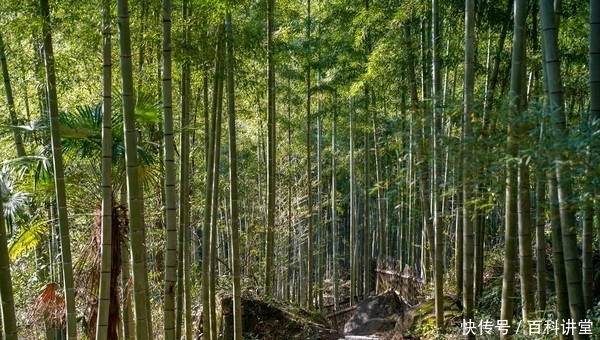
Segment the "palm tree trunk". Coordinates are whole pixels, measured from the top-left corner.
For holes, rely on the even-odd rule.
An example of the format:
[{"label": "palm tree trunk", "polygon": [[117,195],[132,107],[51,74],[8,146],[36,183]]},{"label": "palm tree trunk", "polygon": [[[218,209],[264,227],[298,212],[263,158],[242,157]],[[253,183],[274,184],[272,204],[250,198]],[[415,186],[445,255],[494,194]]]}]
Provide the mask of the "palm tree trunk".
[{"label": "palm tree trunk", "polygon": [[43,20],[44,56],[46,71],[48,100],[50,116],[50,123],[51,139],[54,176],[60,235],[63,281],[66,305],[66,315],[67,339],[77,339],[75,295],[74,286],[68,218],[64,172],[63,164],[59,117],[56,84],[55,64],[53,51],[51,31],[50,12],[48,0],[40,0],[42,18]]},{"label": "palm tree trunk", "polygon": [[151,314],[148,308],[148,274],[146,264],[146,252],[144,236],[145,227],[143,209],[143,198],[138,177],[137,146],[137,135],[134,112],[134,102],[132,65],[131,40],[129,24],[129,11],[128,0],[118,0],[120,60],[125,140],[127,174],[127,187],[129,211],[131,252],[133,275],[133,288],[136,323],[136,337],[152,340],[151,331]]}]

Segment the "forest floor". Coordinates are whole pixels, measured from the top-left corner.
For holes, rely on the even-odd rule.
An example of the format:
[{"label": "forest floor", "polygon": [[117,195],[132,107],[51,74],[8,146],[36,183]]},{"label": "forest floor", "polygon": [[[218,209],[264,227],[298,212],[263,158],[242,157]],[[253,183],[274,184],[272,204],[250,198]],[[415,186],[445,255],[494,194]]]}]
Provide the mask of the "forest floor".
[{"label": "forest floor", "polygon": [[[452,271],[447,271],[444,292],[446,296],[444,306],[447,329],[443,334],[436,330],[433,303],[433,287],[428,286],[423,293],[422,303],[415,307],[413,311],[416,315],[409,329],[402,329],[397,321],[395,329],[377,333],[369,337],[344,336],[341,330],[333,330],[325,315],[315,311],[308,311],[292,304],[288,304],[278,301],[267,302],[257,297],[246,299],[244,317],[245,339],[281,339],[332,340],[345,339],[349,340],[376,339],[396,340],[407,339],[462,339],[464,331],[461,325],[462,319],[461,307],[455,297]],[[475,330],[478,339],[499,339],[499,331],[496,326],[498,322],[501,303],[503,258],[501,251],[492,251],[484,265],[484,278],[481,295],[478,299],[475,314]],[[554,283],[551,264],[548,262],[546,266],[546,287],[549,298],[543,315],[550,320],[555,313]],[[555,339],[555,334],[530,334],[530,328],[522,324],[514,339]],[[592,339],[600,339],[600,304],[588,313],[588,318],[593,321]],[[510,320],[514,325],[519,324],[521,307],[519,280],[515,292],[514,320]],[[478,326],[485,323],[493,325],[491,332],[487,333]],[[324,289],[327,293],[328,287],[326,282]]]}]

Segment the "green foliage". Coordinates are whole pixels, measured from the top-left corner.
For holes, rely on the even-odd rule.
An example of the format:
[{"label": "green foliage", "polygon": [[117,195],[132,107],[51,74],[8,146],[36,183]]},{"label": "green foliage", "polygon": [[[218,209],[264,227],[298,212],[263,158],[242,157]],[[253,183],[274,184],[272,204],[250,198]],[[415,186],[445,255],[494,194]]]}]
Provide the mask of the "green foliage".
[{"label": "green foliage", "polygon": [[593,322],[592,325],[592,334],[591,339],[600,339],[600,324],[596,321],[600,319],[600,302],[597,302],[591,310],[588,310],[587,314],[587,318]]},{"label": "green foliage", "polygon": [[16,220],[17,219],[23,217],[29,200],[29,196],[26,192],[18,191],[15,175],[8,166],[3,166],[0,171],[0,191],[6,224],[10,233]]},{"label": "green foliage", "polygon": [[38,219],[31,221],[27,227],[22,227],[18,234],[12,238],[9,247],[9,256],[11,261],[15,261],[15,260],[36,247],[48,231],[48,225],[47,221],[38,218]]},{"label": "green foliage", "polygon": [[[417,165],[431,162],[433,155],[430,148],[432,119],[430,90],[430,2],[417,0],[389,1],[365,1],[313,1],[309,23],[306,2],[277,1],[275,18],[278,173],[277,212],[277,260],[287,264],[288,245],[292,252],[292,268],[299,271],[296,257],[306,245],[307,197],[317,192],[307,192],[306,145],[306,93],[313,94],[313,113],[322,117],[322,177],[312,185],[321,184],[323,208],[330,203],[331,158],[336,159],[336,209],[340,230],[340,244],[347,246],[349,212],[363,216],[365,185],[372,200],[382,191],[390,243],[401,243],[393,237],[409,225],[417,236],[425,203],[420,202]],[[180,69],[185,61],[192,65],[193,110],[192,181],[191,203],[195,219],[200,217],[205,176],[204,163],[204,104],[210,111],[212,88],[207,90],[209,101],[204,103],[204,76],[212,85],[215,35],[226,8],[233,9],[240,190],[245,281],[247,287],[260,287],[264,252],[266,180],[266,18],[264,1],[191,0],[189,19],[185,22],[173,14],[173,81],[175,93],[181,80]],[[463,115],[462,86],[464,49],[463,34],[464,2],[453,0],[440,3],[444,89],[443,148],[445,223],[455,223],[456,198],[461,194],[461,150],[468,142],[473,150],[472,165],[482,174],[473,180],[482,190],[470,201],[486,219],[486,244],[495,248],[486,251],[486,274],[492,287],[498,288],[502,255],[502,218],[504,206],[506,125],[509,121],[507,89],[510,45],[496,46],[502,26],[510,22],[507,2],[482,1],[477,7],[476,111],[471,118],[476,138],[466,141],[462,138]],[[44,103],[44,76],[36,49],[39,43],[40,19],[35,5],[10,0],[0,8],[0,23],[6,43],[20,125],[6,126],[5,101],[0,97],[0,109],[3,126],[1,154],[9,185],[2,185],[2,196],[13,233],[11,241],[11,257],[22,270],[34,257],[26,252],[34,247],[51,222],[39,220],[36,207],[54,200]],[[98,3],[78,1],[52,3],[55,38],[61,129],[73,228],[78,244],[90,236],[85,233],[88,213],[97,207],[102,111],[98,103],[102,70],[98,54],[101,41]],[[529,110],[517,121],[523,128],[518,159],[542,173],[553,167],[552,158],[560,148],[571,157],[576,192],[589,185],[584,175],[588,168],[600,173],[596,152],[586,153],[598,135],[587,127],[588,75],[587,5],[574,0],[564,0],[560,34],[567,95],[569,138],[566,145],[539,141],[552,122],[542,112],[540,72],[539,34],[529,33],[528,70],[532,72]],[[160,90],[160,1],[131,1],[139,149],[140,176],[145,182],[146,211],[149,218],[147,239],[152,259],[164,246],[160,188],[162,140]],[[124,185],[124,152],[120,89],[115,85],[113,116],[113,152],[116,194]],[[349,207],[349,136],[350,96],[354,102],[357,192],[361,192],[358,207]],[[492,105],[484,109],[494,57],[496,49],[500,54],[500,69]],[[497,290],[484,290],[480,308],[491,317],[498,310],[501,296]],[[11,137],[13,131],[22,132],[30,155],[14,160]],[[409,60],[415,67],[418,107],[411,115],[410,106]],[[379,183],[374,172],[365,180],[365,165],[375,169],[375,145],[381,170]],[[337,126],[335,155],[331,150],[331,131],[334,112]],[[226,199],[220,206],[220,226],[228,224]],[[156,263],[150,268],[156,289],[162,279]],[[410,44],[403,39],[404,24],[413,30]],[[576,206],[595,196],[574,195]],[[306,68],[312,68],[311,89],[306,88]],[[370,88],[369,112],[365,111],[365,89]],[[189,44],[183,45],[183,31],[190,28]],[[432,324],[424,323],[422,331],[434,335]],[[338,256],[346,262],[349,252],[345,247]],[[220,287],[229,291],[229,281],[221,278]],[[321,223],[329,228],[328,207]],[[225,156],[219,175],[227,176]],[[176,118],[181,110],[175,99],[173,111]],[[486,58],[488,38],[491,52],[489,67]],[[370,139],[371,149],[365,150],[364,136]],[[24,277],[14,281],[21,286],[28,286]],[[219,229],[223,240],[227,239],[226,227]],[[396,254],[417,250],[396,248]],[[292,211],[287,211],[287,199],[291,199]],[[229,181],[221,180],[223,193]],[[22,209],[31,202],[32,212]],[[421,248],[418,239],[410,247]],[[315,128],[311,140],[316,146]],[[287,185],[293,189],[288,198]],[[316,160],[316,148],[310,154]],[[306,30],[310,24],[310,40]]]}]

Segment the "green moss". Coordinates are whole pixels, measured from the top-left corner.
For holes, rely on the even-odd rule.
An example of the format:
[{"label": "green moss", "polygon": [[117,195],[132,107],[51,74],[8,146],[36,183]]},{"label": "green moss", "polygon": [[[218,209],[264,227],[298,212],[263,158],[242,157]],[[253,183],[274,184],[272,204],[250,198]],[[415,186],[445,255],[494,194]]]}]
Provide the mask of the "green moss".
[{"label": "green moss", "polygon": [[[408,333],[421,338],[430,338],[437,333],[435,310],[435,299],[429,299],[410,309],[404,319],[405,321],[404,326],[409,327],[407,334]],[[454,300],[448,296],[444,296],[444,317],[446,327],[452,327],[456,324],[459,324],[462,317],[462,311],[460,311]]]}]

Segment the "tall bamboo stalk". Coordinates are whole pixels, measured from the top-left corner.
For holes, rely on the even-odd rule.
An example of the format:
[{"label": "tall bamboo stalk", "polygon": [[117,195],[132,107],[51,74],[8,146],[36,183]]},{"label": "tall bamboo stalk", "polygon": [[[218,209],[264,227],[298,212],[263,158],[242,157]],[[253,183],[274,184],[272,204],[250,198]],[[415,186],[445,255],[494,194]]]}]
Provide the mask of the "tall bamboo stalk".
[{"label": "tall bamboo stalk", "polygon": [[[512,66],[511,71],[511,92],[507,142],[507,173],[506,186],[505,237],[506,251],[504,259],[502,294],[501,319],[510,320],[513,314],[515,290],[515,275],[517,259],[518,197],[518,131],[517,122],[522,109],[521,103],[522,101],[524,72],[525,40],[525,31],[524,22],[526,15],[525,0],[515,0],[515,9]],[[512,326],[507,334],[501,334],[502,338],[511,338],[513,333]]]},{"label": "tall bamboo stalk", "polygon": [[71,251],[66,193],[65,176],[63,163],[57,91],[56,87],[57,83],[55,67],[55,58],[53,50],[51,27],[50,11],[48,0],[40,0],[41,13],[43,21],[44,51],[44,57],[46,73],[46,86],[50,123],[53,168],[54,172],[54,179],[60,236],[60,244],[62,264],[62,273],[66,310],[66,330],[68,340],[77,339],[77,334],[75,296]]},{"label": "tall bamboo stalk", "polygon": [[471,122],[474,110],[473,104],[474,86],[475,42],[475,34],[474,25],[475,13],[474,0],[465,0],[465,50],[464,65],[465,69],[464,76],[464,109],[463,132],[463,178],[462,182],[463,188],[463,266],[464,273],[463,282],[463,298],[464,318],[467,320],[473,319],[474,305],[473,277],[474,259],[474,236],[473,223],[472,219],[474,210],[471,203],[472,191],[471,175],[473,170],[471,168],[472,150],[471,145],[473,138],[472,126]]},{"label": "tall bamboo stalk", "polygon": [[[110,289],[116,289],[117,278],[111,277],[112,262],[118,260],[112,258],[113,241],[120,247],[118,240],[112,240],[113,229],[112,218],[113,211],[112,172],[112,84],[111,29],[110,0],[103,0],[103,7],[103,94],[102,113],[103,117],[102,140],[102,177],[101,181],[102,199],[102,208],[101,259],[100,270],[98,308],[98,315],[96,325],[96,340],[116,339],[117,335],[116,323],[118,319],[110,320],[111,295],[118,293]],[[113,306],[114,309],[118,312],[118,306]],[[110,287],[113,282],[115,287]],[[116,265],[120,267],[120,262]]]},{"label": "tall bamboo stalk", "polygon": [[2,324],[0,327],[0,338],[7,340],[15,340],[19,339],[15,309],[12,281],[9,258],[5,220],[2,199],[0,199],[0,272],[2,279],[0,279],[0,314],[2,317]]},{"label": "tall bamboo stalk", "polygon": [[[311,140],[311,89],[311,59],[308,57],[306,64],[306,150],[307,191],[307,262],[306,260],[307,268],[306,282],[307,292],[307,306],[309,309],[313,307],[313,270],[314,253],[313,206],[312,179]],[[307,19],[306,38],[309,43],[307,56],[311,54],[310,44],[311,34],[311,1],[307,0]]]},{"label": "tall bamboo stalk", "polygon": [[230,191],[231,229],[231,244],[230,248],[233,284],[233,303],[234,325],[234,340],[242,340],[242,319],[241,290],[240,260],[239,241],[239,208],[238,185],[237,160],[236,118],[234,88],[234,64],[232,23],[231,12],[226,12],[226,45],[227,55],[226,59],[227,67],[227,92],[228,114],[229,139]]},{"label": "tall bamboo stalk", "polygon": [[[552,120],[552,134],[558,145],[554,145],[552,150],[555,157],[555,170],[557,181],[561,229],[570,314],[572,320],[578,322],[585,318],[585,308],[579,259],[575,218],[575,204],[571,202],[573,191],[571,170],[568,164],[568,156],[564,151],[567,140],[566,118],[564,108],[563,88],[561,75],[560,58],[558,47],[558,19],[555,14],[559,9],[555,9],[553,0],[540,0],[543,46],[545,54],[545,75],[547,79],[549,94],[549,104]],[[576,331],[573,337],[577,339],[586,337]]]},{"label": "tall bamboo stalk", "polygon": [[[185,334],[187,340],[192,337],[193,328],[192,319],[191,262],[192,261],[190,248],[191,244],[191,232],[190,225],[191,215],[190,192],[191,188],[190,173],[194,163],[190,161],[190,127],[193,123],[192,119],[191,106],[192,99],[191,92],[191,67],[189,59],[185,59],[182,66],[181,73],[181,109],[180,132],[180,184],[179,207],[179,227],[178,238],[180,239],[179,246],[184,248],[179,251],[179,262],[182,262],[180,277],[184,278],[180,284],[183,289],[183,305],[184,309],[182,315],[185,322]],[[187,23],[190,12],[189,0],[182,1],[182,19],[184,23]],[[183,46],[187,45],[190,39],[190,27],[185,25],[183,35]]]},{"label": "tall bamboo stalk", "polygon": [[332,270],[333,292],[334,310],[338,311],[339,305],[339,272],[338,252],[339,242],[338,237],[337,205],[336,192],[337,194],[336,177],[336,130],[337,96],[338,95],[334,94],[334,109],[332,119],[331,146],[331,201],[332,245]]},{"label": "tall bamboo stalk", "polygon": [[172,71],[171,48],[171,0],[163,0],[162,11],[163,32],[162,43],[162,82],[163,116],[165,182],[166,245],[164,291],[164,340],[172,340],[176,338],[175,323],[175,299],[177,291],[176,271],[177,267],[177,227],[176,215],[177,211],[176,202],[175,150],[172,105]]},{"label": "tall bamboo stalk", "polygon": [[215,157],[215,147],[217,135],[218,94],[220,83],[221,62],[220,55],[221,46],[220,32],[216,48],[215,71],[214,75],[212,104],[210,122],[210,127],[206,160],[207,176],[205,190],[204,216],[202,234],[202,291],[203,331],[208,340],[213,340],[211,328],[211,320],[210,316],[211,312],[210,276],[211,258],[211,244],[212,230],[211,225],[214,200],[213,195],[215,176],[218,176],[214,169]]},{"label": "tall bamboo stalk", "polygon": [[357,234],[355,208],[356,210],[355,166],[354,151],[355,153],[354,144],[354,107],[353,98],[349,98],[350,122],[350,132],[349,163],[350,169],[349,180],[350,184],[349,201],[349,247],[350,269],[350,304],[353,305],[356,301],[356,292],[357,284],[356,286],[357,274],[357,245],[356,236]]},{"label": "tall bamboo stalk", "polygon": [[[592,134],[599,130],[600,108],[600,41],[600,2],[594,0],[590,0],[590,14],[589,18],[590,26],[590,36],[589,61],[590,79],[589,83],[590,93],[590,130]],[[593,255],[593,241],[594,215],[600,213],[599,211],[594,212],[598,207],[599,200],[596,198],[596,203],[591,199],[587,199],[585,204],[583,234],[583,272],[584,292],[587,311],[592,307],[593,297],[593,263],[592,259]],[[594,176],[594,172],[592,168],[588,168],[587,182],[590,183],[586,189],[591,197],[599,191],[598,178]],[[597,149],[597,142],[593,141],[591,147],[588,152],[589,157],[593,157],[591,150]],[[592,158],[591,163],[595,161]]]},{"label": "tall bamboo stalk", "polygon": [[[13,126],[18,126],[18,120],[16,111],[15,106],[9,74],[8,67],[5,50],[5,45],[1,35],[0,36],[0,65],[2,69],[2,74],[6,96],[6,101],[8,108],[10,121]],[[20,131],[14,130],[13,133],[15,145],[16,152],[18,157],[22,157],[26,155]]]},{"label": "tall bamboo stalk", "polygon": [[267,233],[266,248],[265,279],[265,293],[269,296],[272,294],[274,285],[273,270],[274,272],[274,249],[275,217],[276,185],[276,151],[277,147],[276,132],[276,119],[274,54],[275,52],[273,39],[274,25],[275,0],[267,0],[267,99],[267,119],[268,131],[267,146],[268,150],[267,155],[268,160],[267,173],[268,200],[267,205]]},{"label": "tall bamboo stalk", "polygon": [[442,191],[442,157],[443,149],[441,144],[442,138],[442,116],[441,71],[441,62],[440,58],[441,48],[441,41],[439,19],[439,9],[438,0],[432,0],[432,74],[433,90],[432,92],[433,102],[433,190],[434,195],[433,226],[435,229],[435,253],[434,257],[435,289],[435,301],[436,327],[441,330],[445,327],[443,298],[444,250],[444,229],[442,217],[443,210]]},{"label": "tall bamboo stalk", "polygon": [[220,68],[219,70],[218,83],[216,95],[216,113],[214,143],[213,180],[212,185],[211,224],[210,241],[209,276],[209,293],[210,315],[209,313],[211,332],[211,339],[216,340],[218,336],[218,321],[216,315],[217,306],[216,303],[216,285],[217,271],[216,273],[219,231],[218,224],[218,217],[220,197],[220,165],[221,143],[223,97],[224,73],[225,69],[224,60],[225,55],[224,47],[223,30],[221,29],[219,36],[219,45],[217,57],[221,60],[219,63]]}]

